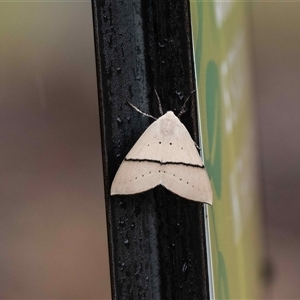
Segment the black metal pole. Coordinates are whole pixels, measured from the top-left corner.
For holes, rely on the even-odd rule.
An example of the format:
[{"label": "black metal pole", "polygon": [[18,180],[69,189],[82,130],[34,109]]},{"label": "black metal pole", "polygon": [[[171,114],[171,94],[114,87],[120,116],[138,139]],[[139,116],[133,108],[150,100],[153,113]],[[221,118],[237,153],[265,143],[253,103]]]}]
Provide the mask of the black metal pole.
[{"label": "black metal pole", "polygon": [[[126,101],[131,102],[145,112],[160,117],[158,106],[154,90],[156,89],[161,99],[164,111],[173,110],[175,114],[179,112],[184,102],[195,88],[192,53],[189,0],[92,0],[93,10],[98,83],[106,200],[113,299],[145,299],[166,300],[209,299],[203,209],[202,204],[180,198],[160,186],[152,190],[132,196],[110,196],[110,187],[115,174],[124,157],[139,137],[152,121],[132,109]],[[189,110],[180,118],[197,142],[197,125],[195,96],[193,93],[188,104]]]}]

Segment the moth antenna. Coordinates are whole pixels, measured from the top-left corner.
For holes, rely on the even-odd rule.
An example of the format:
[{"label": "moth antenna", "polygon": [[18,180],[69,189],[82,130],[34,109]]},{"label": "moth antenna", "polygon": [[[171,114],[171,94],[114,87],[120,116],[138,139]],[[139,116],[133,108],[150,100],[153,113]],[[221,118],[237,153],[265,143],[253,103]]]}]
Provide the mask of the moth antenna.
[{"label": "moth antenna", "polygon": [[192,95],[195,91],[196,90],[193,90],[185,101],[177,117],[180,118],[180,116],[186,112],[187,111],[186,104],[190,99]]},{"label": "moth antenna", "polygon": [[160,98],[155,88],[154,89],[155,93],[157,97],[159,108],[160,114],[163,115],[164,113],[163,112],[161,103]]},{"label": "moth antenna", "polygon": [[[205,168],[204,164],[192,138],[184,124],[176,117],[172,111],[169,112],[160,117],[149,126],[126,155],[117,172],[111,185],[110,195],[132,195],[144,192],[154,188],[159,184],[171,192],[185,199],[210,204],[213,202],[213,194],[210,181]],[[142,112],[133,105],[128,102],[130,106],[144,115],[150,116]]]},{"label": "moth antenna", "polygon": [[127,102],[128,104],[137,111],[143,115],[147,117],[149,117],[155,120],[157,120],[157,118],[153,117],[153,116],[143,112],[131,103],[128,101]]}]

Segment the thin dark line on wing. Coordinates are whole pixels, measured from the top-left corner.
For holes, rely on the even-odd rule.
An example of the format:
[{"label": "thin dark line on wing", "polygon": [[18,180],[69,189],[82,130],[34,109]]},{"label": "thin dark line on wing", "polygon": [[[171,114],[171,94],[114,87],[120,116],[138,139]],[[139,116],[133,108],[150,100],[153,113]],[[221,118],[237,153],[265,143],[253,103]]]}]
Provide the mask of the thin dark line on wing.
[{"label": "thin dark line on wing", "polygon": [[159,163],[157,164],[164,165],[181,165],[190,167],[199,168],[205,168],[205,166],[203,164],[202,166],[200,165],[187,163],[181,162],[175,162],[169,161],[163,162],[158,160],[146,159],[139,159],[129,158],[125,158],[125,161],[142,162]]}]

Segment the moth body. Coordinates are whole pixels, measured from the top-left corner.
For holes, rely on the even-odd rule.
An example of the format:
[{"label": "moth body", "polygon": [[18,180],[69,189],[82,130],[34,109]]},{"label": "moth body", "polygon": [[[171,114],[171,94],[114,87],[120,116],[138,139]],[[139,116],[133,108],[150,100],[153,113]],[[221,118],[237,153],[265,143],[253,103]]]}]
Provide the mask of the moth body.
[{"label": "moth body", "polygon": [[212,204],[212,191],[209,179],[201,158],[195,146],[194,142],[186,128],[175,115],[172,111],[169,111],[159,118],[150,125],[141,136],[126,156],[119,168],[116,174],[111,187],[111,195],[135,194],[146,191],[159,185],[163,186],[174,193],[184,198],[205,203]]}]

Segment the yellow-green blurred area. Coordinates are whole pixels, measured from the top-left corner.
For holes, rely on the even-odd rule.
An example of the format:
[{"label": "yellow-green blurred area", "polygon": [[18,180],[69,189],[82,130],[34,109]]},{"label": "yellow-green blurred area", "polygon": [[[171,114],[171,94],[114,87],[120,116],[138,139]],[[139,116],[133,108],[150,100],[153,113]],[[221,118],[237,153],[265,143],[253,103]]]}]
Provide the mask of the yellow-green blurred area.
[{"label": "yellow-green blurred area", "polygon": [[[300,278],[300,265],[297,258],[300,249],[298,213],[298,195],[300,180],[299,162],[300,146],[297,133],[300,125],[300,104],[297,96],[299,75],[299,36],[298,15],[300,11],[300,3],[276,2],[264,2],[220,1],[203,1],[191,0],[191,9],[196,73],[201,116],[201,123],[205,164],[212,183],[214,194],[214,205],[209,209],[213,280],[216,299],[255,299],[265,297],[269,299],[300,299],[300,293],[297,283]],[[252,92],[249,88],[249,60],[253,75]],[[252,130],[257,128],[258,145],[253,141]],[[262,188],[262,196],[257,196],[257,182]],[[260,173],[255,175],[255,160],[258,165]],[[252,101],[248,98],[252,94]]]},{"label": "yellow-green blurred area", "polygon": [[[0,299],[110,299],[110,288],[99,126],[91,3],[87,1],[70,1],[26,2],[0,2],[0,273]],[[259,180],[263,189],[260,206],[261,225],[257,225],[266,250],[260,255],[269,262],[267,270],[262,259],[262,269],[268,277],[256,277],[255,282],[260,281],[265,290],[260,296],[269,299],[300,299],[300,217],[300,142],[299,138],[300,120],[300,21],[300,2],[261,2],[248,3],[244,17],[249,21],[252,34],[247,54],[253,73],[253,89],[254,127],[258,128],[258,162],[261,173]],[[236,227],[226,236],[225,227],[220,226],[221,218],[228,216],[226,210],[223,215],[215,204],[215,224],[222,230],[218,244],[230,251],[232,240],[243,234],[242,228]],[[241,270],[235,267],[241,256],[228,260],[229,275],[234,279]],[[232,180],[242,182],[243,174],[236,172]],[[254,287],[254,279],[247,276],[239,279],[244,282],[250,281]],[[229,148],[226,164],[235,159]],[[251,253],[251,244],[246,244],[249,255],[248,262],[252,262]],[[210,15],[205,15],[206,20],[213,18],[216,11],[211,10]],[[210,37],[206,31],[207,39],[202,40],[204,48]],[[240,223],[249,215],[237,216]],[[251,235],[256,231],[246,227],[246,232]],[[245,118],[241,123],[242,129],[249,120]],[[250,204],[242,203],[241,212]],[[214,64],[209,64],[212,75],[214,71]],[[216,251],[216,243],[212,242],[212,251]],[[221,35],[226,47],[227,36]],[[224,5],[224,15],[229,14]],[[216,117],[212,113],[207,119]],[[226,7],[233,7],[237,1]],[[245,158],[249,155],[245,148]],[[243,286],[244,291],[250,287]]]},{"label": "yellow-green blurred area", "polygon": [[250,44],[248,23],[249,7],[243,3],[231,2],[207,2],[191,1],[193,40],[202,136],[204,161],[214,192],[214,201],[213,206],[208,208],[211,247],[212,281],[214,285],[214,293],[210,296],[219,299],[252,299],[260,297],[262,284],[261,271],[263,262],[261,242],[260,203],[256,166],[257,156],[257,146],[255,142],[255,130],[253,112],[251,74],[251,65],[249,53]]}]

